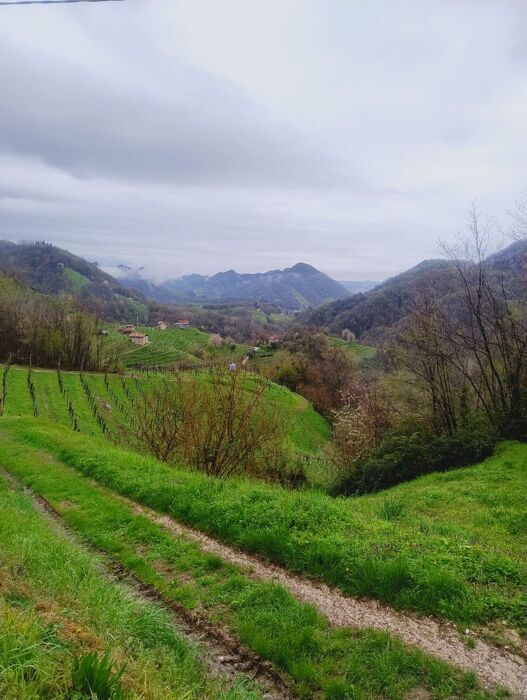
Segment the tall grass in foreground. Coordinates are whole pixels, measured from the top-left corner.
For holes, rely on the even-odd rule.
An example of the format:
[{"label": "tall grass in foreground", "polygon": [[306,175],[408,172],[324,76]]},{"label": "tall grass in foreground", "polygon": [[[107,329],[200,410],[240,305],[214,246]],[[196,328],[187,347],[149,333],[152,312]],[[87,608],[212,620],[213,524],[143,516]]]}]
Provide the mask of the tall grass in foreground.
[{"label": "tall grass in foreground", "polygon": [[96,697],[116,700],[120,697],[157,700],[204,699],[255,700],[259,695],[237,683],[230,690],[216,681],[208,680],[194,648],[185,642],[174,628],[167,614],[154,604],[142,602],[102,575],[96,559],[56,532],[32,506],[26,497],[7,488],[5,481],[0,477],[0,673],[0,696],[4,700],[19,700],[23,698],[50,698],[66,700]]}]

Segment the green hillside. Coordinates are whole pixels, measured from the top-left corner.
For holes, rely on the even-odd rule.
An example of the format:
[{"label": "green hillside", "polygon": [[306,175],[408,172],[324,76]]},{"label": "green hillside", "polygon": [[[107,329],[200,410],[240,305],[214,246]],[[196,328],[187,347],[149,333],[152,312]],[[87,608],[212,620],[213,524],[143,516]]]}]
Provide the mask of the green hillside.
[{"label": "green hillside", "polygon": [[[134,374],[135,380],[129,375],[90,373],[81,374],[74,372],[61,372],[59,377],[57,370],[32,369],[30,377],[33,388],[33,400],[28,381],[28,368],[12,366],[6,375],[6,398],[3,412],[5,416],[36,416],[70,427],[76,427],[81,433],[102,436],[105,432],[118,443],[122,438],[119,428],[126,420],[130,397],[137,393],[138,384],[145,387],[160,380],[161,374]],[[330,427],[326,420],[315,411],[306,399],[269,381],[264,400],[283,412],[288,422],[288,430],[291,446],[297,451],[310,454],[315,452],[330,438]],[[247,391],[251,390],[252,378],[249,373],[246,379]],[[202,379],[208,378],[205,372]],[[180,331],[183,335],[189,331]]]},{"label": "green hillside", "polygon": [[151,367],[171,365],[179,363],[200,365],[204,362],[228,362],[232,358],[242,361],[247,346],[237,345],[233,351],[229,346],[222,345],[218,347],[212,346],[209,342],[210,335],[195,328],[181,329],[169,329],[162,331],[151,327],[136,325],[135,329],[148,335],[150,342],[145,346],[136,346],[126,337],[118,333],[117,326],[108,327],[109,339],[119,350],[119,356],[123,366],[130,367],[147,366]]},{"label": "green hillside", "polygon": [[[300,601],[277,582],[257,580],[242,568],[201,549],[197,543],[167,530],[115,493],[81,474],[71,463],[79,456],[85,470],[96,466],[96,453],[89,451],[81,459],[77,449],[86,437],[34,419],[5,419],[0,422],[0,457],[11,476],[7,484],[0,476],[0,544],[3,556],[0,564],[0,617],[4,630],[0,660],[7,672],[0,674],[0,690],[7,690],[7,697],[94,698],[92,682],[97,681],[97,697],[118,700],[122,698],[238,700],[290,697],[334,700],[338,698],[406,700],[414,690],[431,698],[461,697],[467,700],[482,700],[508,696],[501,692],[485,692],[472,674],[462,672],[405,644],[387,633],[366,629],[336,629],[310,605]],[[207,624],[220,631],[211,650],[203,631],[195,649],[174,627],[170,613],[174,610],[199,631]],[[74,670],[87,654],[98,659],[95,669],[100,668],[103,652],[108,654],[114,669],[110,687],[105,674]],[[21,492],[23,484],[45,501],[68,531],[47,522],[41,507],[35,508],[30,496]],[[234,656],[218,656],[231,635],[248,649],[249,662],[240,663],[237,645]],[[271,694],[259,685],[263,668],[276,686]],[[125,670],[115,689],[115,675],[124,666]],[[229,675],[222,663],[235,661]],[[93,448],[109,444],[88,440]],[[239,675],[245,668],[255,681]],[[122,582],[116,585],[115,571]],[[29,428],[32,439],[23,434]],[[208,657],[208,667],[200,660]],[[90,682],[90,692],[82,693]]]},{"label": "green hillside", "polygon": [[338,337],[330,336],[329,339],[330,344],[341,349],[342,350],[353,358],[360,361],[366,361],[372,359],[376,353],[376,348],[357,342],[350,342]]}]

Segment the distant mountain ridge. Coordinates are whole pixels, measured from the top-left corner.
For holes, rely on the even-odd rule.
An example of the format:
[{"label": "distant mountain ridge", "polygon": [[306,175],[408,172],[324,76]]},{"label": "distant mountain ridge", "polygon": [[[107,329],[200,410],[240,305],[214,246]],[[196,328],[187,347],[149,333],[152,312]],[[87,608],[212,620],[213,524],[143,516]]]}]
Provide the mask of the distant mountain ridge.
[{"label": "distant mountain ridge", "polygon": [[368,291],[381,284],[380,282],[371,280],[367,280],[345,281],[339,280],[340,284],[346,288],[350,294],[355,294]]},{"label": "distant mountain ridge", "polygon": [[121,265],[122,275],[119,280],[127,286],[135,288],[147,297],[166,303],[175,302],[221,303],[230,302],[253,302],[258,301],[274,304],[288,311],[298,311],[323,304],[347,296],[351,293],[340,283],[306,263],[298,263],[292,267],[260,273],[239,273],[232,269],[209,276],[193,274],[156,284],[146,279],[141,270],[133,271]]}]

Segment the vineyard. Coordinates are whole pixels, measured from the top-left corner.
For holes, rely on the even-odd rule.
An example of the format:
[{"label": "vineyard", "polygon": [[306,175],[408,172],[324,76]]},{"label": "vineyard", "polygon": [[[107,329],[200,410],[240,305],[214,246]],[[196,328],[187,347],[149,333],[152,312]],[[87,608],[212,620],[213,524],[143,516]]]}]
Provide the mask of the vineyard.
[{"label": "vineyard", "polygon": [[128,368],[145,366],[152,367],[160,367],[177,364],[198,365],[211,362],[228,361],[232,358],[240,359],[245,355],[247,347],[243,345],[222,345],[218,347],[209,344],[209,334],[195,328],[181,329],[170,329],[163,331],[154,328],[143,326],[136,326],[136,330],[148,335],[150,342],[145,346],[136,346],[127,338],[118,333],[117,327],[112,326],[107,329],[108,333],[107,352],[117,354],[122,368]]},{"label": "vineyard", "polygon": [[[65,372],[59,369],[49,370],[11,366],[7,364],[2,371],[2,397],[0,403],[0,414],[7,416],[35,416],[55,422],[87,435],[103,435],[118,443],[124,439],[122,426],[128,423],[130,407],[137,400],[139,387],[146,387],[165,378],[170,379],[171,374],[158,372],[117,374],[107,373]],[[264,399],[281,408],[289,418],[291,446],[296,450],[305,453],[313,453],[329,439],[329,427],[325,420],[315,412],[306,400],[282,387],[269,382]],[[206,370],[195,371],[204,382],[207,377]],[[249,374],[246,380],[247,391],[251,390],[251,378]]]}]

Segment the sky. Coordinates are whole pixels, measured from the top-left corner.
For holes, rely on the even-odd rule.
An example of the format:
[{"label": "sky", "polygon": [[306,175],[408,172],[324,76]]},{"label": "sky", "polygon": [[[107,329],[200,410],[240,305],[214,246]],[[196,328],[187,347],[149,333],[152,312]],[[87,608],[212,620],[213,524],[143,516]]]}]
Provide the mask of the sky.
[{"label": "sky", "polygon": [[340,280],[383,279],[439,253],[438,240],[450,241],[464,228],[473,201],[502,228],[507,226],[507,213],[527,190],[527,1],[521,0],[139,0],[119,2],[0,6],[0,238],[11,240],[47,240],[109,268],[119,263],[141,267],[158,280],[194,272],[208,274],[233,268],[241,272],[257,272],[307,262]]}]

